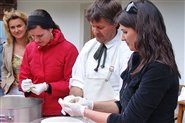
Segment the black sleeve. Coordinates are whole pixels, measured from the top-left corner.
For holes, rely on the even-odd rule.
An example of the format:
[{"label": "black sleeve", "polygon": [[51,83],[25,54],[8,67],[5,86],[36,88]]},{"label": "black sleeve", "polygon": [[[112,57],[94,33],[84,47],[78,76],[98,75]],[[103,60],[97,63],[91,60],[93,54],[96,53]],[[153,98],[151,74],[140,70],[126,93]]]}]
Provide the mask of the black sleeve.
[{"label": "black sleeve", "polygon": [[51,84],[48,84],[48,87],[46,91],[44,92],[48,92],[46,93],[50,94],[52,93],[52,88]]},{"label": "black sleeve", "polygon": [[115,101],[116,104],[119,110],[119,113],[121,113],[122,107],[120,103],[120,101]]},{"label": "black sleeve", "polygon": [[[111,123],[116,122],[116,120],[120,121],[116,118],[119,118],[116,116],[119,116],[115,113],[113,113],[108,117],[107,122],[107,123]],[[121,114],[122,107],[120,103],[120,101],[115,101],[116,104],[119,110],[119,114]]]}]

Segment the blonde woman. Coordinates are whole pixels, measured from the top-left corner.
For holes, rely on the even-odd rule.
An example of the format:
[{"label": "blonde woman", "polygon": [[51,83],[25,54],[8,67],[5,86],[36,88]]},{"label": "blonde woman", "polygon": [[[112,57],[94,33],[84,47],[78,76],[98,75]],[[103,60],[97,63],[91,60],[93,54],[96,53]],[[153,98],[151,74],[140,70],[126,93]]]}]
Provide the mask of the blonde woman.
[{"label": "blonde woman", "polygon": [[12,95],[17,95],[24,94],[18,89],[19,75],[19,68],[23,58],[24,52],[26,46],[29,42],[29,38],[27,30],[27,15],[23,12],[16,10],[12,10],[10,11],[6,11],[5,10],[3,19],[4,25],[4,30],[6,34],[7,38],[7,40],[3,48],[3,52],[2,57],[3,61],[1,69],[2,70],[1,75],[2,73],[2,82],[1,86],[3,89],[5,94]]}]

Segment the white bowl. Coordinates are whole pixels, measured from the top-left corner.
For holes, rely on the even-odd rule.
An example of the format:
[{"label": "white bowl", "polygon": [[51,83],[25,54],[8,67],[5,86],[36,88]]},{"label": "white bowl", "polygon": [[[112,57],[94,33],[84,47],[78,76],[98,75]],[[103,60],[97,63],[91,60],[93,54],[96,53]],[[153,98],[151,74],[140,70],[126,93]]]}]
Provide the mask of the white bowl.
[{"label": "white bowl", "polygon": [[59,116],[61,117],[53,117],[47,118],[42,120],[41,123],[83,123],[83,121],[77,118],[73,117]]}]

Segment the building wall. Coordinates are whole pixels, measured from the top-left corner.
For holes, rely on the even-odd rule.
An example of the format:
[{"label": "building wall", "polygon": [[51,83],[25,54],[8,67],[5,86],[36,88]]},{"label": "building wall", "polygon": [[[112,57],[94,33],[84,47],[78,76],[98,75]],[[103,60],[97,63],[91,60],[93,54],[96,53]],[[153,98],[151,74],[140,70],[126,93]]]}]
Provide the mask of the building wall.
[{"label": "building wall", "polygon": [[[184,43],[183,41],[184,45],[184,48],[180,50],[184,53],[182,54],[184,54],[182,66],[183,66],[184,70],[183,73],[184,71],[183,76],[184,77],[182,82],[184,82],[183,84],[185,84],[185,2],[184,3],[184,8],[183,6],[184,10],[184,13],[183,11],[184,20],[183,18],[184,22],[184,32],[183,30],[182,35],[184,35]],[[185,117],[184,116],[184,118],[185,118]]]},{"label": "building wall", "polygon": [[[43,8],[47,10],[51,15],[55,21],[61,28],[61,29],[65,36],[68,40],[75,44],[79,51],[83,46],[85,41],[86,42],[90,37],[90,27],[87,21],[85,20],[84,15],[85,10],[92,0],[31,0],[18,0],[18,9],[25,11],[28,15],[33,10],[37,8]],[[181,84],[185,84],[184,78],[185,74],[184,72],[185,70],[185,65],[184,67],[185,59],[185,23],[185,11],[184,9],[185,5],[185,1],[183,0],[152,0],[155,5],[159,8],[164,18],[165,24],[166,24],[167,32],[172,43],[174,50],[178,67],[182,76],[182,79],[180,80]],[[127,5],[129,1],[127,0],[120,0],[124,8]]]},{"label": "building wall", "polygon": [[73,3],[73,4],[65,2],[53,2],[52,0],[47,2],[43,2],[43,0],[38,1],[22,0],[18,0],[18,9],[23,11],[25,12],[29,15],[31,12],[32,11],[39,8],[47,10],[53,18],[54,22],[59,25],[63,33],[67,40],[68,40],[77,46],[78,50],[79,49],[80,41],[80,3]]},{"label": "building wall", "polygon": [[164,19],[166,25],[167,33],[172,43],[175,55],[175,56],[179,70],[182,76],[182,79],[180,80],[181,84],[185,84],[184,78],[185,74],[184,72],[185,66],[185,59],[184,59],[185,54],[184,50],[185,40],[184,36],[185,34],[185,27],[184,29],[185,23],[185,19],[184,5],[185,1],[184,0],[180,0],[170,1],[166,0],[168,1],[156,2],[156,4],[159,8],[164,16],[163,15]]}]

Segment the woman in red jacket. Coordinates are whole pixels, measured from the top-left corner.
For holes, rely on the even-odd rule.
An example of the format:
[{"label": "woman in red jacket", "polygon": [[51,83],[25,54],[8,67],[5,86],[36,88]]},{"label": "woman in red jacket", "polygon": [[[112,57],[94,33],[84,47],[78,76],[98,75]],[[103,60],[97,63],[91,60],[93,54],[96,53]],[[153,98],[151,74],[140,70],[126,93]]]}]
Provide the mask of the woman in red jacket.
[{"label": "woman in red jacket", "polygon": [[35,9],[28,18],[28,30],[33,39],[31,43],[27,45],[23,59],[20,69],[20,81],[19,86],[23,90],[26,97],[34,97],[43,99],[42,114],[44,116],[54,116],[61,115],[61,107],[58,103],[58,99],[67,96],[69,93],[69,79],[71,78],[72,68],[78,54],[78,52],[76,48],[73,44],[66,40],[59,27],[55,23],[52,19],[50,15],[46,10],[40,9]]}]

